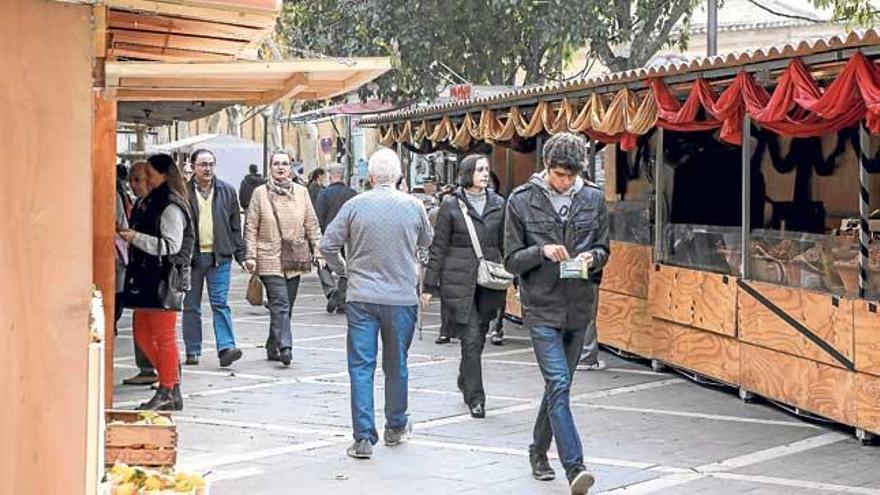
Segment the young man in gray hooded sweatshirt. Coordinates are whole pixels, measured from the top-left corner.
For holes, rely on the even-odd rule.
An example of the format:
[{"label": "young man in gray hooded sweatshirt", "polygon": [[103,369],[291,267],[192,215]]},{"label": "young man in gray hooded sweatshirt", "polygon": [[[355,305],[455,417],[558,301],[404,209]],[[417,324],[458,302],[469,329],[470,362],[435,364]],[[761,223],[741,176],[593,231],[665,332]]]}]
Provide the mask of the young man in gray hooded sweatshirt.
[{"label": "young man in gray hooded sweatshirt", "polygon": [[[584,183],[578,174],[585,160],[587,147],[583,137],[563,132],[549,139],[543,149],[544,171],[534,175],[529,182],[513,191],[508,201],[505,229],[505,267],[519,278],[524,325],[529,328],[532,344],[545,384],[545,393],[536,421],[530,455],[533,476],[539,480],[551,480],[556,476],[547,459],[547,453],[553,438],[573,495],[585,495],[595,480],[583,464],[583,450],[569,403],[572,379],[583,345],[586,330],[593,316],[591,308],[595,292],[590,277],[602,270],[609,256],[608,222],[605,201],[601,191]],[[581,278],[560,278],[560,262],[577,258],[590,268]]]}]

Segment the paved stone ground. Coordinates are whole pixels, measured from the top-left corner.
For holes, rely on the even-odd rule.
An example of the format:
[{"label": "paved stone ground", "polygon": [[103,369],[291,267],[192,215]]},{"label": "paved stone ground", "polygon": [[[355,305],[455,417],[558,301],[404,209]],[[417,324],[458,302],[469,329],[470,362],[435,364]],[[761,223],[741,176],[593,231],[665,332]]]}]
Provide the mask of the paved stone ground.
[{"label": "paved stone ground", "polygon": [[[439,324],[439,307],[433,307],[425,317],[423,339],[415,338],[410,357],[411,380],[410,409],[416,428],[411,442],[392,449],[379,444],[371,461],[355,461],[343,453],[351,440],[345,349],[345,317],[326,314],[317,278],[305,277],[294,313],[294,363],[287,369],[266,360],[262,346],[268,327],[267,310],[248,306],[243,297],[247,276],[236,272],[231,296],[239,345],[245,357],[229,370],[220,369],[214,352],[209,307],[205,306],[206,353],[198,367],[184,367],[185,410],[177,414],[181,466],[211,472],[213,495],[395,493],[442,494],[460,493],[553,494],[567,493],[563,473],[555,457],[551,460],[560,476],[552,483],[531,480],[526,450],[543,385],[524,329],[509,323],[504,347],[487,345],[483,358],[488,412],[485,420],[471,419],[455,387],[459,346],[433,344]],[[608,371],[576,373],[572,402],[585,447],[587,464],[599,480],[591,493],[759,494],[816,493],[880,494],[880,447],[862,447],[847,429],[804,422],[766,404],[745,404],[731,391],[694,384],[673,373],[654,373],[645,362],[628,361],[606,353]],[[121,386],[120,379],[135,372],[131,343],[130,319],[128,313],[120,323],[116,365],[116,407],[133,407],[151,395],[145,388]],[[382,371],[376,379],[377,424],[382,427]]]}]

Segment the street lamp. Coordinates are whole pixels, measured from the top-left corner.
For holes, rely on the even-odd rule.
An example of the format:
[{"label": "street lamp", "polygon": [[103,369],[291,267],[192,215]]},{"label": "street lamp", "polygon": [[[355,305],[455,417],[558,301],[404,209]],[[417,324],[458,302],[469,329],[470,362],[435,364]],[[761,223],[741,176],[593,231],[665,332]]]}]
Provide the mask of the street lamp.
[{"label": "street lamp", "polygon": [[269,119],[273,114],[273,110],[272,105],[266,105],[259,111],[263,119],[263,176],[268,178],[268,161],[269,157],[268,142],[268,135],[269,129],[268,125]]}]

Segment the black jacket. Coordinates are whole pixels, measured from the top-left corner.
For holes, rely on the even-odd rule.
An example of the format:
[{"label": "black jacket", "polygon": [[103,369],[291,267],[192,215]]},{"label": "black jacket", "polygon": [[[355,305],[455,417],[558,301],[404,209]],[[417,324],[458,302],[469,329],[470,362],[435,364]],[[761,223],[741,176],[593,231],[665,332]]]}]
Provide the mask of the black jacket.
[{"label": "black jacket", "polygon": [[319,192],[314,208],[322,233],[336,216],[341,208],[348,200],[357,195],[355,190],[341,182],[335,182]]},{"label": "black jacket", "polygon": [[159,299],[159,285],[164,282],[173,265],[190,266],[194,247],[194,228],[186,201],[171,193],[170,187],[165,183],[150,192],[143,200],[139,200],[133,208],[129,226],[134,230],[155,237],[161,237],[161,215],[170,204],[176,204],[184,213],[186,220],[179,252],[168,255],[158,256],[149,254],[133,246],[129,246],[129,263],[126,268],[125,285],[122,303],[124,307],[135,308],[160,308]]},{"label": "black jacket", "polygon": [[243,179],[240,185],[239,192],[240,204],[243,210],[247,210],[254,190],[259,186],[264,184],[268,181],[264,177],[258,174],[248,174]]},{"label": "black jacket", "polygon": [[579,329],[587,326],[592,316],[589,310],[591,299],[590,280],[559,279],[559,264],[544,257],[543,246],[549,244],[564,245],[572,257],[587,251],[592,252],[596,260],[590,272],[594,278],[601,272],[610,254],[607,210],[602,191],[586,184],[574,195],[567,220],[562,222],[541,186],[529,182],[513,190],[508,202],[505,230],[505,265],[508,271],[520,277],[520,296],[526,326],[546,326],[562,329]]},{"label": "black jacket", "polygon": [[[459,202],[464,200],[486,259],[501,263],[502,256],[505,199],[491,190],[487,191],[487,201],[481,216],[467,200],[463,191],[459,189],[455,194],[449,195],[441,202],[434,229],[434,237],[429,250],[429,258],[424,282],[425,290],[433,295],[440,295],[442,306],[448,310],[453,322],[460,324],[467,324],[471,311],[478,309],[485,318],[504,306],[505,291],[495,291],[476,286],[476,278],[478,263]],[[479,308],[474,308],[474,301],[479,299]]]},{"label": "black jacket", "polygon": [[[214,194],[212,207],[214,236],[213,243],[213,252],[215,256],[215,264],[219,264],[229,260],[234,257],[236,261],[243,262],[245,254],[245,246],[242,236],[239,204],[235,189],[230,185],[215,177],[213,181]],[[195,228],[195,252],[198,253],[200,244],[198,233],[199,218],[200,214],[198,201],[195,195],[200,194],[196,188],[195,180],[193,178],[187,185],[189,196],[189,201]]]},{"label": "black jacket", "polygon": [[313,205],[316,203],[319,193],[326,189],[323,185],[316,181],[317,182],[312,182],[307,184],[307,188],[309,192],[310,199]]}]

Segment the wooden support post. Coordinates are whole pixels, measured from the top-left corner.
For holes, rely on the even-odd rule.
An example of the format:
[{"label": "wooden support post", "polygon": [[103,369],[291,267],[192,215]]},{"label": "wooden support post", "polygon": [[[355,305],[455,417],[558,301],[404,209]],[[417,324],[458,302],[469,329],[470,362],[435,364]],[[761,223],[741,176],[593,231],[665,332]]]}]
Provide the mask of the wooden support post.
[{"label": "wooden support post", "polygon": [[588,167],[588,171],[590,180],[597,183],[596,174],[596,167],[597,141],[593,139],[590,139],[589,144]]},{"label": "wooden support post", "polygon": [[741,187],[742,191],[741,220],[742,229],[741,262],[741,271],[740,275],[744,280],[750,277],[750,258],[751,202],[751,120],[747,114],[743,117],[742,136],[742,161],[741,165],[742,171],[742,182]]},{"label": "wooden support post", "polygon": [[655,133],[655,168],[654,172],[655,192],[655,213],[654,236],[655,247],[654,252],[654,261],[659,263],[663,261],[664,256],[663,235],[663,228],[666,218],[666,204],[664,194],[664,155],[663,151],[664,143],[664,130],[658,127]]},{"label": "wooden support post", "polygon": [[117,114],[116,102],[97,89],[94,94],[94,105],[92,167],[92,189],[93,283],[102,292],[104,304],[105,333],[105,405],[112,408],[113,392],[113,376],[115,304],[115,269],[116,185],[116,136]]}]

